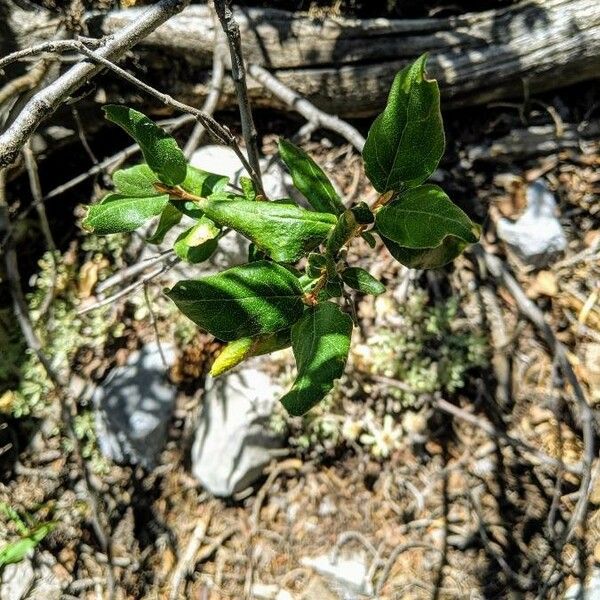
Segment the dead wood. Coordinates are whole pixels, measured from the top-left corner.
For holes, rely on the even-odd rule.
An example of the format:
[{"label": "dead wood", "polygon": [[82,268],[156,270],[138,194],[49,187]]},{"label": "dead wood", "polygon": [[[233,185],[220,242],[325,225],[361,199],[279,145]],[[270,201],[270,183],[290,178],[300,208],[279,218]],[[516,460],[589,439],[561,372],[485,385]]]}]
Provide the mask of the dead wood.
[{"label": "dead wood", "polygon": [[[595,0],[527,0],[508,8],[465,14],[456,17],[403,20],[326,18],[320,19],[276,9],[238,8],[235,14],[240,26],[245,60],[267,67],[284,83],[327,112],[346,116],[374,114],[383,106],[393,75],[408,62],[425,51],[430,51],[429,73],[440,81],[445,106],[466,106],[512,97],[523,98],[525,86],[530,93],[548,90],[596,77],[600,71],[600,4]],[[214,35],[214,26],[207,6],[193,5],[172,19],[147,38],[142,46],[147,54],[145,62],[154,78],[167,77],[172,92],[191,103],[198,103],[208,94]],[[138,17],[138,9],[110,13],[103,22],[104,32],[114,32]],[[253,102],[272,107],[277,101],[265,95],[258,84],[249,82]],[[235,105],[235,95],[231,81],[226,81],[221,105]],[[174,61],[184,63],[185,67],[174,67]]]}]

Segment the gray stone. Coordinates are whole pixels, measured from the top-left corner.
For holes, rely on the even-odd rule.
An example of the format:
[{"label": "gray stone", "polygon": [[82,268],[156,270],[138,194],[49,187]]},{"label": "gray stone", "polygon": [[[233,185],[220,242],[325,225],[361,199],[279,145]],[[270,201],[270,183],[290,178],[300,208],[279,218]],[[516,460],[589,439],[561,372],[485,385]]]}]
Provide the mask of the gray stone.
[{"label": "gray stone", "polygon": [[[95,390],[93,399],[96,410],[96,424],[99,446],[103,454],[115,462],[137,464],[150,468],[155,466],[156,460],[166,441],[168,423],[176,397],[176,388],[166,381],[166,372],[157,343],[153,342],[145,345],[142,349],[131,354],[126,365],[113,369],[101,386]],[[171,346],[163,343],[162,348],[167,363],[171,365],[175,358],[175,349]]]},{"label": "gray stone", "polygon": [[497,227],[498,236],[509,246],[511,250],[527,264],[536,267],[545,267],[555,255],[565,249],[567,245],[567,241],[561,225],[555,215],[556,203],[554,196],[547,188],[543,180],[538,180],[527,187],[527,208],[518,220],[514,222],[504,218],[499,220]]},{"label": "gray stone", "polygon": [[284,440],[269,429],[269,421],[275,405],[283,390],[266,374],[254,365],[258,362],[254,361],[250,365],[215,379],[207,378],[202,410],[191,454],[192,473],[209,492],[216,496],[227,497],[245,489],[257,480]]}]

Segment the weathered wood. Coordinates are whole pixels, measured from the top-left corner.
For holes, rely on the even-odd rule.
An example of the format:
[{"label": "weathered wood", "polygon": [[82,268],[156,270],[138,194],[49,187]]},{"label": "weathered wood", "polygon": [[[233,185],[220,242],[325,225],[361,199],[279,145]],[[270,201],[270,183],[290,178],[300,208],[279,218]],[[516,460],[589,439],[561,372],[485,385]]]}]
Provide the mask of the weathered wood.
[{"label": "weathered wood", "polygon": [[[429,72],[439,80],[446,106],[466,106],[503,98],[522,97],[525,84],[534,93],[597,77],[600,73],[600,3],[596,0],[527,0],[508,8],[465,14],[457,17],[408,20],[319,18],[273,9],[237,9],[246,59],[271,69],[278,78],[324,110],[346,116],[372,114],[381,109],[394,74],[409,61],[425,51],[430,51]],[[156,82],[165,75],[173,93],[197,104],[208,91],[208,78],[206,71],[211,63],[213,24],[206,6],[193,5],[161,27],[143,43],[147,53],[146,62]],[[104,18],[104,32],[114,32],[138,16],[138,9],[114,12]],[[265,106],[277,105],[256,83],[249,88],[254,101]],[[235,102],[232,85],[226,84],[222,102],[228,106]],[[173,63],[178,57],[186,66],[174,71]]]}]

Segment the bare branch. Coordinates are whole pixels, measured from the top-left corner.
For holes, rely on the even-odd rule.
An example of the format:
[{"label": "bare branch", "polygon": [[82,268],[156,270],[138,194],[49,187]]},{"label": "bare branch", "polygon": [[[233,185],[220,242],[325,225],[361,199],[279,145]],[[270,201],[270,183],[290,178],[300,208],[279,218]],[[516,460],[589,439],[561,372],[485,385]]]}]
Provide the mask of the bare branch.
[{"label": "bare branch", "polygon": [[231,6],[231,0],[214,0],[214,7],[227,38],[231,57],[231,70],[238,102],[243,136],[245,141],[248,160],[252,168],[251,175],[260,193],[264,196],[260,168],[257,141],[257,134],[252,115],[247,89],[245,69],[242,51],[240,29],[235,20]]},{"label": "bare branch", "polygon": [[350,124],[336,116],[331,115],[319,109],[299,94],[284,84],[263,67],[252,63],[248,67],[248,73],[266,89],[279,99],[284,102],[291,108],[306,118],[308,122],[333,131],[339,134],[346,139],[361,153],[366,139]]},{"label": "bare branch", "polygon": [[[103,65],[82,61],[72,67],[55,81],[30,99],[11,125],[0,137],[0,167],[8,166],[13,162],[27,141],[36,130],[42,121],[49,117],[62,103],[80,87],[100,72]],[[160,0],[150,7],[135,21],[112,36],[98,52],[98,56],[106,60],[116,60],[132,47],[172,16],[180,11],[188,4],[189,0]]]},{"label": "bare branch", "polygon": [[[217,26],[217,17],[215,11],[211,10],[215,23],[215,27],[212,75],[209,92],[203,105],[202,110],[205,114],[212,115],[216,109],[222,92],[223,83],[225,68],[224,57],[223,53],[224,49],[219,42],[220,35],[220,31]],[[184,150],[184,155],[189,159],[199,144],[203,136],[205,128],[199,121],[195,127],[186,144]]]}]

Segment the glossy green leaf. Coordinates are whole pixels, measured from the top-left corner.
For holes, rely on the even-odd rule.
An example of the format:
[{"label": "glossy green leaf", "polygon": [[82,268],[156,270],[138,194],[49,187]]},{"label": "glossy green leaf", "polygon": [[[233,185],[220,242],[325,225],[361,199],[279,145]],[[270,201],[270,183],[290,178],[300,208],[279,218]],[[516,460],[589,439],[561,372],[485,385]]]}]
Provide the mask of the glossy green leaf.
[{"label": "glossy green leaf", "polygon": [[181,221],[183,215],[181,211],[172,204],[168,203],[160,215],[160,218],[154,233],[146,239],[147,242],[153,244],[160,244],[163,242],[166,235],[169,231]]},{"label": "glossy green leaf", "polygon": [[474,243],[478,241],[478,236],[476,227],[469,218],[459,207],[455,205],[439,186],[429,184],[408,190],[390,204],[383,207],[376,215],[376,226],[381,235],[406,248],[434,248],[440,245],[445,238],[451,235],[468,243]]},{"label": "glossy green leaf", "polygon": [[302,290],[298,280],[290,271],[275,263],[266,261],[259,261],[228,269],[220,273],[195,280],[180,281],[166,293],[184,314],[202,328],[223,340],[228,341],[275,332],[289,327],[301,317],[303,311]]},{"label": "glossy green leaf", "polygon": [[260,202],[236,199],[222,199],[219,194],[198,203],[199,208],[204,211],[207,216],[220,225],[234,229],[252,241],[258,249],[266,252],[273,260],[281,262],[296,262],[305,254],[323,242],[336,220],[332,214],[309,211],[293,205],[270,202]]},{"label": "glossy green leaf", "polygon": [[199,263],[208,259],[214,252],[218,245],[218,237],[220,234],[220,229],[207,217],[203,216],[194,226],[180,234],[174,244],[173,248],[177,256],[186,262],[195,263]]},{"label": "glossy green leaf", "polygon": [[455,259],[469,244],[452,236],[447,236],[440,245],[434,248],[416,249],[402,247],[395,242],[382,236],[382,240],[389,251],[396,260],[402,264],[410,268],[421,269],[433,269],[441,267]]},{"label": "glossy green leaf", "polygon": [[334,277],[336,274],[336,267],[335,263],[330,256],[327,256],[323,254],[311,253],[307,257],[307,262],[306,273],[312,278],[318,278],[323,272],[327,272],[329,277]]},{"label": "glossy green leaf", "polygon": [[142,113],[126,106],[114,105],[108,105],[103,107],[107,119],[123,128],[140,146],[146,162],[152,171],[157,174],[160,180],[168,186],[175,186],[180,184],[185,180],[187,171],[187,163],[184,155],[174,138],[169,135],[160,127]]},{"label": "glossy green leaf", "polygon": [[257,192],[255,188],[254,183],[250,177],[240,176],[239,181],[240,187],[242,188],[243,194],[246,199],[251,201],[255,201],[257,197]]},{"label": "glossy green leaf", "polygon": [[376,243],[376,239],[374,236],[371,232],[362,232],[361,237],[366,241],[370,248],[375,248],[377,241]]},{"label": "glossy green leaf", "polygon": [[216,377],[231,369],[250,357],[262,355],[280,350],[287,347],[291,344],[291,331],[288,329],[285,330],[257,337],[248,337],[239,339],[228,343],[217,357],[210,370],[210,375]]},{"label": "glossy green leaf", "polygon": [[116,194],[109,194],[100,202],[87,207],[88,211],[82,223],[83,227],[88,231],[101,235],[133,231],[142,225],[147,219],[159,215],[168,204],[169,198],[166,194],[148,197],[133,197]]},{"label": "glossy green leaf", "polygon": [[372,124],[363,151],[366,174],[376,189],[381,193],[391,190],[400,191],[408,187],[418,186],[428,178],[436,168],[443,154],[445,144],[438,86],[436,81],[425,79],[424,74],[426,55],[423,55],[396,75],[390,91],[386,107]]},{"label": "glossy green leaf", "polygon": [[164,195],[155,189],[155,184],[160,182],[157,176],[147,164],[141,164],[129,168],[116,171],[112,176],[115,187],[116,193],[126,196],[135,197],[149,197],[155,195]]},{"label": "glossy green leaf", "polygon": [[285,139],[281,138],[279,142],[279,151],[282,159],[288,167],[295,186],[306,198],[311,205],[316,211],[337,214],[343,213],[345,207],[326,174],[306,152]]},{"label": "glossy green leaf", "polygon": [[302,317],[292,328],[292,346],[297,365],[298,373],[292,388],[280,401],[291,415],[302,415],[316,405],[333,387],[335,380],[343,374],[349,350],[352,328],[352,319],[335,304],[329,302],[325,302],[307,310]]},{"label": "glossy green leaf", "polygon": [[360,224],[357,222],[356,217],[352,211],[348,209],[343,212],[339,217],[334,227],[328,237],[326,247],[326,251],[328,255],[335,258],[343,247],[356,235],[360,228]]},{"label": "glossy green leaf", "polygon": [[346,285],[365,294],[379,295],[385,291],[385,286],[364,269],[356,267],[350,267],[341,272],[341,278]]},{"label": "glossy green leaf", "polygon": [[197,196],[203,197],[207,197],[212,194],[224,191],[229,182],[229,178],[227,176],[211,173],[187,164],[186,178],[180,186],[186,191]]}]

